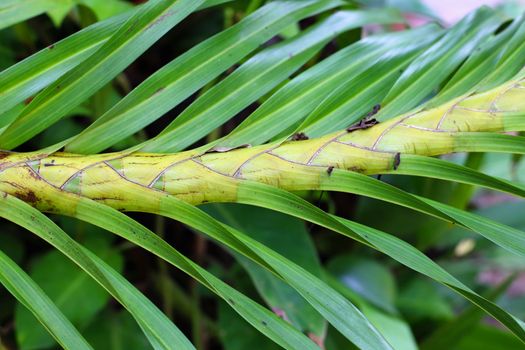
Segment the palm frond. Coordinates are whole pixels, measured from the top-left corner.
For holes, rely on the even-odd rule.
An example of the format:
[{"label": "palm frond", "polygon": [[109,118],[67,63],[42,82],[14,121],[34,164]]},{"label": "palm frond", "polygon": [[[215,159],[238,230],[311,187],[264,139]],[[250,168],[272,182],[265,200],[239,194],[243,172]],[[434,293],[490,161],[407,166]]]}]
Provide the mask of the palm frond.
[{"label": "palm frond", "polygon": [[[356,296],[347,296],[333,283],[259,241],[224,211],[222,216],[197,206],[203,204],[233,202],[264,208],[310,222],[358,242],[447,287],[501,323],[520,340],[525,343],[524,323],[504,308],[470,288],[414,246],[396,236],[321,210],[294,191],[315,190],[349,193],[390,203],[471,231],[522,259],[525,255],[525,232],[426,196],[415,194],[368,176],[378,174],[407,175],[477,186],[524,198],[525,188],[520,182],[497,178],[435,156],[458,152],[525,153],[525,138],[515,134],[525,131],[525,15],[510,19],[497,10],[481,7],[448,30],[435,25],[367,37],[343,47],[321,60],[320,53],[329,42],[351,30],[371,23],[384,25],[403,21],[395,9],[349,9],[343,0],[271,1],[229,28],[198,44],[158,70],[78,134],[49,147],[29,152],[9,152],[64,118],[112,80],[171,29],[195,11],[228,1],[152,0],[125,13],[94,24],[0,72],[0,147],[6,150],[0,154],[0,216],[27,229],[67,256],[113,296],[135,319],[154,349],[194,349],[192,343],[151,301],[101,259],[70,237],[42,212],[70,216],[102,228],[146,250],[190,276],[215,294],[262,334],[285,349],[317,349],[311,338],[324,336],[326,321],[360,349],[389,349],[402,347],[392,334],[387,333]],[[296,324],[287,322],[194,262],[136,220],[126,215],[123,211],[150,213],[173,219],[210,238],[240,259],[246,260],[302,298],[318,317],[317,334],[303,334]],[[88,344],[21,268],[0,251],[0,282],[27,307],[64,348],[89,348]],[[157,135],[126,150],[98,154],[153,123],[200,90],[200,94]],[[0,29],[50,10],[51,2],[36,1],[10,2],[0,7]],[[226,135],[209,137],[204,145],[185,151],[259,100],[258,108]],[[276,44],[267,42],[298,21],[316,16],[323,17],[316,24]],[[33,6],[24,16],[7,16],[19,6]],[[220,79],[234,64],[239,66]]]}]

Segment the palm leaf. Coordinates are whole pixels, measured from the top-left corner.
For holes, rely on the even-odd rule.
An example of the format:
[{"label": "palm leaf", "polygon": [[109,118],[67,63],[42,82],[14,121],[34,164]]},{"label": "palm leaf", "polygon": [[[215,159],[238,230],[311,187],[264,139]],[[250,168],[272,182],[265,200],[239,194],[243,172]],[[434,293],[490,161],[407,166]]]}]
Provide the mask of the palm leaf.
[{"label": "palm leaf", "polygon": [[[348,340],[362,349],[390,349],[395,343],[342,293],[315,275],[243,232],[209,215],[195,206],[209,202],[235,202],[266,208],[311,222],[373,249],[447,287],[506,326],[515,336],[525,343],[524,324],[510,312],[478,294],[416,248],[392,234],[325,212],[292,192],[314,190],[352,193],[408,208],[477,233],[522,259],[525,254],[524,232],[498,222],[433,199],[411,193],[367,176],[375,174],[408,175],[473,185],[524,197],[525,188],[519,183],[494,177],[435,157],[454,152],[492,152],[524,154],[525,138],[503,132],[525,132],[525,56],[523,15],[502,28],[507,18],[497,11],[481,7],[448,30],[432,25],[401,32],[370,36],[344,47],[321,61],[317,56],[326,44],[343,33],[369,23],[386,24],[403,21],[396,10],[344,10],[341,0],[271,1],[231,27],[198,44],[157,71],[76,136],[45,149],[25,153],[1,152],[0,189],[3,194],[0,215],[41,237],[78,265],[131,313],[154,348],[194,349],[189,340],[168,318],[122,276],[66,234],[41,212],[70,216],[105,229],[145,249],[185,273],[214,293],[263,335],[286,349],[316,349],[315,343],[290,324],[195,263],[123,211],[152,213],[176,220],[265,269],[268,274],[289,286]],[[166,33],[194,11],[226,1],[154,0],[116,17],[95,24],[39,52],[0,73],[0,146],[8,151],[24,143],[63,118],[107,84]],[[24,272],[0,252],[1,282],[41,321],[60,344],[69,349],[89,346]],[[204,87],[202,93],[156,136],[125,151],[97,154],[149,125]],[[263,99],[257,109],[229,133],[195,149],[184,150],[229,121],[252,104]],[[43,1],[22,17],[4,18],[20,4],[12,2],[0,8],[0,28],[50,10]],[[264,43],[304,18],[325,17],[316,24],[274,45]],[[379,102],[378,124],[359,120]],[[220,75],[237,63],[239,67],[219,80]],[[21,102],[36,95],[26,106]],[[55,152],[64,146],[67,153]]]}]

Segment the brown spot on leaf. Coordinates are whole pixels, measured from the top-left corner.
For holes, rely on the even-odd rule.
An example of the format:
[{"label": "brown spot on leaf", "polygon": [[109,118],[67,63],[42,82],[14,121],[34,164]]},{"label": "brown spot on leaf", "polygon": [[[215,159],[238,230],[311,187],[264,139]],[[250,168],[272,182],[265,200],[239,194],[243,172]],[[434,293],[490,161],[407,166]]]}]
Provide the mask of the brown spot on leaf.
[{"label": "brown spot on leaf", "polygon": [[377,104],[373,106],[372,111],[367,114],[367,117],[371,117],[377,114],[381,108],[381,105],[379,104]]},{"label": "brown spot on leaf", "polygon": [[38,201],[38,199],[35,194],[32,190],[26,190],[24,191],[19,191],[15,192],[15,196],[20,199],[29,204],[35,205]]},{"label": "brown spot on leaf", "polygon": [[393,169],[396,170],[397,170],[399,166],[401,161],[400,157],[400,153],[398,152],[397,152],[394,157]]},{"label": "brown spot on leaf", "polygon": [[34,98],[34,96],[31,96],[24,100],[24,105],[28,105]]},{"label": "brown spot on leaf", "polygon": [[[210,153],[222,153],[227,152],[233,150],[244,148],[248,148],[251,147],[251,144],[243,144],[238,146],[232,147],[230,147],[216,146],[206,151],[205,154]],[[196,158],[193,159],[197,159],[197,156]]]},{"label": "brown spot on leaf", "polygon": [[169,11],[165,14],[161,16],[154,22],[147,27],[147,29],[149,29],[159,24],[174,14],[174,11],[170,10],[172,11]]},{"label": "brown spot on leaf", "polygon": [[351,132],[357,130],[363,129],[367,129],[379,123],[379,121],[374,118],[368,119],[367,120],[368,117],[363,119],[357,123],[351,126],[346,129],[347,132]]},{"label": "brown spot on leaf", "polygon": [[363,172],[363,169],[361,167],[357,166],[352,166],[348,168],[348,170],[356,172]]},{"label": "brown spot on leaf", "polygon": [[34,178],[36,180],[41,180],[41,178],[38,174],[38,173],[35,172],[35,170],[28,166],[31,170],[28,172],[30,176]]},{"label": "brown spot on leaf", "polygon": [[293,141],[299,141],[308,140],[309,138],[305,133],[301,132],[294,134],[291,139]]}]

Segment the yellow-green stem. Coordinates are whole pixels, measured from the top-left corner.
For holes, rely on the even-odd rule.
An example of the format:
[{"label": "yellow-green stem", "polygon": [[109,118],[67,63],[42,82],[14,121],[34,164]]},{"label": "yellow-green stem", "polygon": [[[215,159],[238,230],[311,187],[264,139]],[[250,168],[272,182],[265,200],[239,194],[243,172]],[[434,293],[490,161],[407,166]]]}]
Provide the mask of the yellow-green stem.
[{"label": "yellow-green stem", "polygon": [[464,96],[434,109],[406,114],[366,129],[336,132],[316,139],[269,144],[219,153],[201,153],[194,150],[174,154],[116,153],[85,156],[65,153],[0,153],[0,190],[14,195],[44,211],[68,214],[76,209],[60,203],[63,196],[84,196],[124,211],[156,211],[165,195],[170,194],[192,204],[219,201],[236,201],[245,179],[266,183],[288,190],[318,189],[329,178],[332,169],[337,168],[368,174],[395,171],[399,161],[399,155],[407,153],[431,156],[472,149],[476,139],[469,136],[476,132],[500,132],[525,130],[525,79],[511,81],[490,91]]}]

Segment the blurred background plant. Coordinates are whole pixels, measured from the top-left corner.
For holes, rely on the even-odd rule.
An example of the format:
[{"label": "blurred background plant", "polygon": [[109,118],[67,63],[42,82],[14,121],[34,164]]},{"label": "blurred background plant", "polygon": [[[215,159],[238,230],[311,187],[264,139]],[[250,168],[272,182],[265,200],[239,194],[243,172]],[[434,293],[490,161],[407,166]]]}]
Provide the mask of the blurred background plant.
[{"label": "blurred background plant", "polygon": [[[330,283],[335,289],[358,305],[369,319],[375,320],[397,349],[517,349],[525,347],[497,323],[468,304],[466,300],[436,282],[421,276],[378,252],[322,228],[277,212],[241,205],[210,205],[201,206],[215,217],[246,232]],[[337,193],[308,192],[300,194],[324,210],[391,233],[411,243],[473,289],[497,302],[520,319],[525,318],[525,261],[508,253],[500,247],[468,231],[439,222],[404,208],[367,198]],[[199,349],[274,349],[278,347],[243,321],[225,304],[191,278],[171,268],[163,261],[123,239],[108,235],[95,226],[62,216],[52,216],[58,225],[128,279],[182,329]],[[131,316],[110,298],[109,294],[60,253],[12,223],[3,220],[0,249],[26,270],[96,349],[146,349],[150,346]],[[159,40],[112,81],[74,109],[63,119],[17,149],[21,151],[40,149],[78,134],[158,69],[205,39],[233,25],[265,4],[264,0],[237,0],[193,13]],[[154,231],[172,245],[245,294],[270,307],[279,315],[301,329],[309,329],[312,334],[327,334],[322,342],[327,349],[350,349],[354,346],[333,329],[292,289],[246,258],[235,256],[182,224],[151,215],[136,213],[131,216]],[[105,0],[0,1],[0,71],[90,25],[130,10],[143,1]],[[483,4],[495,6],[512,18],[523,11],[523,1],[360,0],[348,2],[347,8],[362,9],[381,7],[397,9],[408,20],[384,24],[368,23],[338,35],[304,65],[303,70],[314,65],[332,53],[366,36],[394,31],[436,20],[448,28],[469,12]],[[525,202],[509,195],[428,178],[383,176],[383,180],[405,190],[466,209],[525,231]],[[0,286],[0,349],[49,349],[58,346],[28,310]],[[498,154],[471,156],[456,154],[446,159],[516,182],[525,183],[525,162],[521,157]],[[217,82],[219,77],[153,123],[113,145],[112,150],[123,150],[155,136],[189,105]],[[226,135],[283,83],[196,144],[200,145]],[[309,17],[291,25],[267,42],[267,46],[294,36],[324,19],[324,15]],[[236,67],[231,67],[220,79],[232,73]]]}]

